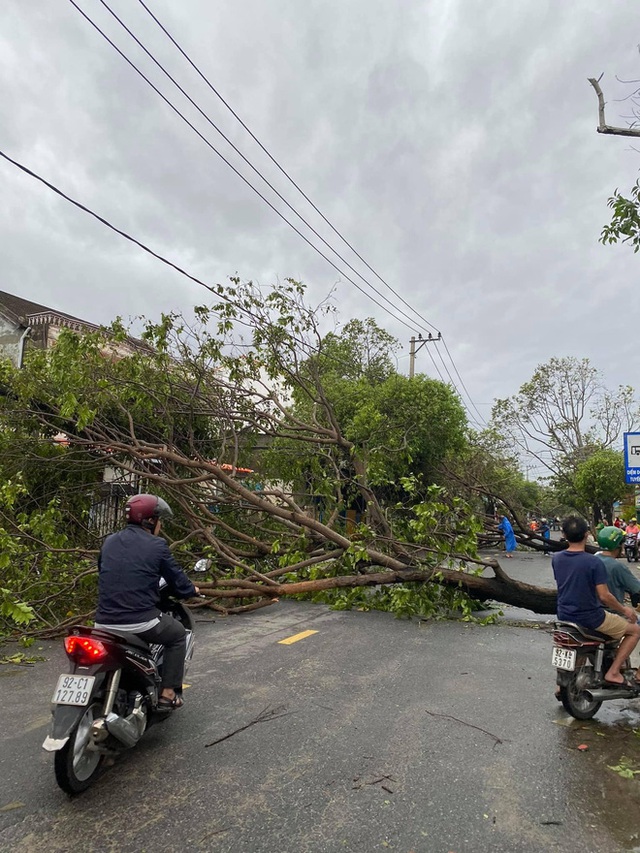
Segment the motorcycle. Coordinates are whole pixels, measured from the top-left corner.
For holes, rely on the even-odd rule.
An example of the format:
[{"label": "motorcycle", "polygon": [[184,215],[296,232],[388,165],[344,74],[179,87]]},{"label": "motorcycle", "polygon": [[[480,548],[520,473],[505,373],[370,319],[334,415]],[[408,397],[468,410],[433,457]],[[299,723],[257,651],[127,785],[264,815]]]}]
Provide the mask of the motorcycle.
[{"label": "motorcycle", "polygon": [[636,534],[626,535],[624,546],[624,551],[628,562],[635,561],[637,562],[639,558],[638,541]]},{"label": "motorcycle", "polygon": [[[618,649],[619,642],[595,630],[588,630],[570,622],[558,621],[554,623],[552,663],[556,670],[556,679],[559,690],[559,697],[566,711],[575,718],[581,720],[591,719],[597,712],[604,701],[619,699],[632,699],[640,697],[640,687],[624,685],[612,688],[604,680],[604,675],[610,667]],[[628,659],[622,669],[625,679],[633,681],[634,673]]]},{"label": "motorcycle", "polygon": [[[71,664],[71,671],[60,675],[52,699],[52,722],[50,732],[43,744],[45,751],[54,752],[54,767],[57,784],[68,794],[77,794],[87,789],[98,776],[106,757],[116,756],[126,749],[135,746],[150,725],[166,720],[172,711],[158,707],[163,661],[163,645],[149,644],[133,634],[119,633],[81,626],[71,629],[64,641],[65,650]],[[161,580],[160,609],[178,619],[186,629],[185,673],[192,657],[195,643],[193,618],[185,605],[170,597],[167,583]]]}]

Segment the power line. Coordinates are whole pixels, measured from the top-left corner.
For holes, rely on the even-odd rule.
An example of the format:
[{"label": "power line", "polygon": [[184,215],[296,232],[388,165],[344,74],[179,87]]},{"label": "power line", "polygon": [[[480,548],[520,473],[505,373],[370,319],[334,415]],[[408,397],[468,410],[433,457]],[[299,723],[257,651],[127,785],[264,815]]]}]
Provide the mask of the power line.
[{"label": "power line", "polygon": [[[382,294],[363,276],[312,226],[244,154],[185,90],[115,12],[111,8],[105,0],[98,0],[112,16],[153,62],[210,125],[275,194],[312,232],[321,242],[343,262],[347,267],[385,301],[389,302],[388,298]],[[311,201],[305,193],[294,183],[295,187],[320,215],[329,226],[333,228],[331,224]],[[351,249],[368,267],[368,265],[346,240],[344,241]],[[411,317],[401,310],[397,309],[407,320],[414,321]],[[397,298],[403,298],[391,289]],[[413,311],[414,309],[409,304],[405,303]]]},{"label": "power line", "polygon": [[[20,170],[42,184],[69,203],[92,217],[112,231],[188,279],[207,290],[222,301],[239,308],[249,317],[259,320],[257,316],[244,306],[190,273],[180,266],[152,249],[142,242],[116,226],[90,208],[75,199],[37,173],[0,150],[0,156]],[[291,339],[310,352],[326,355],[321,349],[297,337],[293,334],[290,334]],[[329,356],[330,360],[342,367],[349,367],[349,365],[334,356]],[[246,321],[238,320],[240,324],[249,325]]]},{"label": "power line", "polygon": [[[392,304],[368,279],[361,274],[310,225],[301,215],[262,174],[220,129],[146,47],[116,13],[111,9],[106,0],[99,0],[120,25],[154,63],[198,111],[205,119],[247,164],[269,187],[302,222],[356,275],[364,282],[382,299],[389,304]],[[137,67],[92,20],[86,13],[78,7],[74,0],[69,0],[72,4],[100,34],[128,63],[165,101],[205,142],[209,147],[213,147],[177,109],[148,79]],[[414,308],[383,279],[373,270],[378,277],[391,291],[401,301],[425,323],[435,329],[436,327],[419,314]],[[303,191],[292,181],[294,185],[318,212],[327,223],[331,225],[329,221],[318,209]],[[453,387],[456,388],[456,383],[449,369],[440,356],[445,371]],[[380,307],[380,303],[367,294],[346,274],[339,271],[366,296],[370,298]],[[432,354],[429,351],[429,357],[438,375],[443,382],[445,381]],[[408,320],[413,321],[414,318],[409,316],[406,312],[394,305],[393,307],[398,311],[400,315]],[[334,229],[357,256],[362,258],[334,227]],[[286,222],[301,236],[300,232],[285,218]],[[248,182],[247,182],[260,196],[264,200],[263,196]],[[151,17],[162,27],[155,16]],[[231,164],[223,157],[226,163],[232,168]],[[306,240],[313,249],[317,248]],[[396,315],[392,314],[397,320],[401,319]],[[323,258],[327,259],[325,255],[321,253]],[[415,326],[409,326],[415,331]],[[222,156],[215,148],[216,153]],[[242,127],[246,127],[242,121]],[[209,86],[213,89],[207,79]]]},{"label": "power line", "polygon": [[[439,329],[418,312],[377,272],[322,212],[307,194],[251,130],[240,116],[183,48],[143,0],[138,0],[139,3],[184,58],[212,92],[229,111],[264,153],[332,230],[365,266],[406,306],[415,312],[416,316],[432,329],[441,334]],[[484,423],[486,422],[473,401],[444,340],[444,346],[455,372],[459,379],[469,401]],[[454,387],[457,385],[440,355],[446,372]],[[429,356],[440,378],[444,380],[430,351]],[[106,6],[105,0],[99,0]]]},{"label": "power line", "polygon": [[[69,0],[74,7],[110,45],[189,127],[285,222],[315,251],[364,295],[385,311],[389,310],[370,294],[365,292],[353,279],[342,270],[315,245],[292,223],[243,175],[212,144],[115,44],[85,12],[74,1]],[[392,303],[363,276],[317,232],[220,130],[113,11],[104,0],[99,0],[102,4],[180,91],[209,123],[310,230],[378,296],[398,311],[404,317],[413,322],[414,318]],[[426,324],[437,331],[436,327],[422,316],[402,297],[373,269],[319,210],[308,197],[269,154],[276,164],[335,232],[396,297],[408,307]],[[146,10],[210,87],[223,101],[227,107],[231,109],[200,71],[146,6],[142,3]],[[472,400],[447,347],[448,355],[469,399],[476,411],[480,414]],[[455,389],[456,383],[440,353],[438,353],[444,368]],[[245,128],[265,151],[264,147],[239,118],[235,112],[231,110]],[[444,380],[433,357],[429,354],[438,375]],[[390,311],[395,320],[401,320],[397,315]],[[414,325],[408,327],[417,331]]]},{"label": "power line", "polygon": [[[203,287],[221,300],[237,307],[241,307],[249,317],[257,318],[247,309],[213,287],[187,271],[172,261],[156,252],[145,244],[113,224],[93,210],[72,197],[37,173],[0,150],[0,157],[13,165],[21,171],[28,175],[77,208],[90,216],[112,231],[188,279]],[[292,340],[313,352],[321,354],[321,350],[298,338],[294,335],[291,335]],[[349,365],[330,355],[331,360],[343,367]]]},{"label": "power line", "polygon": [[446,341],[443,336],[442,342],[448,355],[450,360],[464,390],[474,409],[484,424],[487,425],[486,419],[482,416],[470,395],[468,390],[460,374],[447,345]]},{"label": "power line", "polygon": [[[137,0],[209,88],[230,112],[271,161],[318,214],[329,227],[345,244],[364,265],[399,299],[412,311],[416,311],[366,260],[322,212],[307,194],[263,144],[185,51],[149,8],[143,0]],[[418,314],[421,320],[437,332],[438,330],[434,325]],[[99,0],[105,5],[105,0]]]},{"label": "power line", "polygon": [[[335,254],[382,299],[386,302],[387,306],[382,304],[367,292],[342,270],[285,216],[235,167],[155,85],[137,66],[77,4],[74,0],[68,0],[71,4],[100,35],[189,127],[212,151],[216,153],[235,174],[239,177],[290,227],[315,251],[365,296],[400,322],[405,322],[392,311],[395,309],[412,324],[415,319],[396,306],[361,275],[316,231],[250,163],[249,164],[279,197],[324,244]],[[165,72],[169,78],[212,125],[215,126],[206,115],[173,79],[169,73]],[[229,143],[237,151],[234,145],[226,138],[222,132],[215,128]],[[415,325],[410,325],[411,330],[418,331]],[[242,154],[238,152],[248,164],[249,161]],[[131,34],[134,39],[140,44],[138,40]]]}]

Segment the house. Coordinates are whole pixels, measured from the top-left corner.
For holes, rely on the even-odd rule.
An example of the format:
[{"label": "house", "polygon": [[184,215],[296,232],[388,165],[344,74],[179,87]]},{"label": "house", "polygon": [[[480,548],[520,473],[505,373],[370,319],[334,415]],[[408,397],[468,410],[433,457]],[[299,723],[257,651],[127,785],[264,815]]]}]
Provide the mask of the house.
[{"label": "house", "polygon": [[[25,352],[30,348],[49,349],[54,345],[62,330],[68,329],[81,334],[100,330],[99,326],[55,309],[25,299],[0,290],[0,356],[8,357],[17,367],[22,367]],[[122,357],[138,349],[149,349],[143,343],[132,338],[126,343],[114,345],[115,355]]]},{"label": "house", "polygon": [[[62,331],[69,330],[79,334],[99,331],[101,327],[53,308],[33,302],[0,290],[0,355],[10,359],[17,368],[23,367],[25,354],[30,349],[47,350],[54,346]],[[128,497],[139,489],[138,475],[115,470],[106,460],[101,481],[96,483],[89,515],[90,525],[101,535],[111,532],[124,513],[124,506]],[[150,352],[150,348],[141,341],[130,338],[124,342],[105,343],[104,353],[116,358],[126,357],[136,351]],[[61,447],[69,446],[69,440],[63,432],[52,438]]]}]

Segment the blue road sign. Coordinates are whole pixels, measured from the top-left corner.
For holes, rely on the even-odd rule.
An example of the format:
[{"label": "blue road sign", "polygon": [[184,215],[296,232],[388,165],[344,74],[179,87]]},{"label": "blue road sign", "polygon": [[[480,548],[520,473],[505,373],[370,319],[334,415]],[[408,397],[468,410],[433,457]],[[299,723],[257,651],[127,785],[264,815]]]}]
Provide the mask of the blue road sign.
[{"label": "blue road sign", "polygon": [[631,484],[640,484],[640,433],[636,432],[624,433],[624,451],[625,473],[625,482]]}]

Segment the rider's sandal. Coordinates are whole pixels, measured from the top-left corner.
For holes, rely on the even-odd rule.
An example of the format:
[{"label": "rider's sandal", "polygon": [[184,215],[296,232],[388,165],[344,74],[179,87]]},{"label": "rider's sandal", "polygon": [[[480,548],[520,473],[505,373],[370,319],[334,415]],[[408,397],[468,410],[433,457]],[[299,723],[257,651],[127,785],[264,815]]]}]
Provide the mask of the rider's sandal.
[{"label": "rider's sandal", "polygon": [[184,704],[182,697],[177,694],[171,699],[165,697],[161,697],[158,701],[158,710],[163,710],[172,711],[181,708]]},{"label": "rider's sandal", "polygon": [[640,681],[633,678],[628,679],[624,677],[621,682],[616,682],[610,681],[606,679],[603,680],[603,686],[607,688],[630,689],[640,690]]}]

